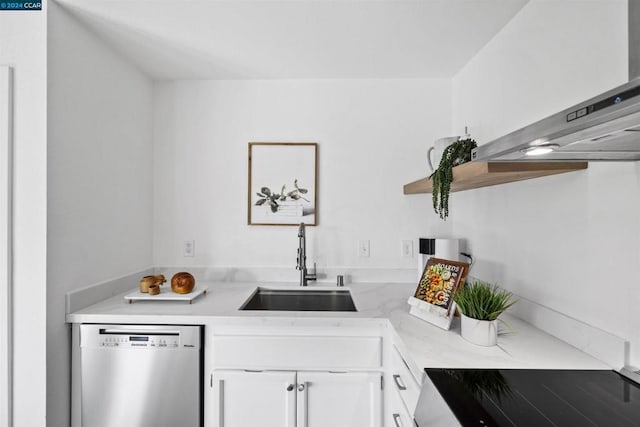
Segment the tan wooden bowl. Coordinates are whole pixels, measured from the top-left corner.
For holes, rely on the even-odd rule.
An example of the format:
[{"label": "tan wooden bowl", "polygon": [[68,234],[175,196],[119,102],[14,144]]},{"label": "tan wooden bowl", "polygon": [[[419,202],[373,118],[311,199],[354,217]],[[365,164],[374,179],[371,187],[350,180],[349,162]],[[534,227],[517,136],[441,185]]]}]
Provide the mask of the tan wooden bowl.
[{"label": "tan wooden bowl", "polygon": [[166,278],[161,274],[157,275],[153,275],[145,276],[141,279],[140,284],[140,293],[148,293],[151,285],[157,285],[159,286],[166,282]]}]

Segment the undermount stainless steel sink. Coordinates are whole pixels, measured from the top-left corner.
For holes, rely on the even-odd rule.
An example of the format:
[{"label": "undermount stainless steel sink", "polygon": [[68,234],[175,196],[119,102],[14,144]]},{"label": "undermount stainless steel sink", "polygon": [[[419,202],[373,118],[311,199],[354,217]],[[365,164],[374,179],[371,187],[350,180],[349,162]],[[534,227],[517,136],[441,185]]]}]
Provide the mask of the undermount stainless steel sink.
[{"label": "undermount stainless steel sink", "polygon": [[293,289],[271,289],[258,287],[251,297],[240,307],[240,310],[258,310],[281,311],[348,311],[353,312],[357,311],[349,290],[303,289],[305,290]]}]

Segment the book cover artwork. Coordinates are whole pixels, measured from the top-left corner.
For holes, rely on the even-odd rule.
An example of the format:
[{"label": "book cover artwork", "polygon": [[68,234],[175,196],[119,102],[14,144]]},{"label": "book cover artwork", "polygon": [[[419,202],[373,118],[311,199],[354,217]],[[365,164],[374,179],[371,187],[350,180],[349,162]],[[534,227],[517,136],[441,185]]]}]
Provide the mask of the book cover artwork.
[{"label": "book cover artwork", "polygon": [[414,297],[421,300],[439,307],[448,312],[452,302],[452,296],[465,279],[469,264],[460,262],[431,257],[427,262]]}]

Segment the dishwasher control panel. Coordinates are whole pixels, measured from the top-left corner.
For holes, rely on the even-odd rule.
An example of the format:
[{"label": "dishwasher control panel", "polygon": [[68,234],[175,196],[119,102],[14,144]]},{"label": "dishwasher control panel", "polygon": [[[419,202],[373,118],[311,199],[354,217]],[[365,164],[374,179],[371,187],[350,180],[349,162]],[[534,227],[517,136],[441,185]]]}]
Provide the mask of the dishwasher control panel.
[{"label": "dishwasher control panel", "polygon": [[200,339],[199,329],[192,327],[144,325],[81,325],[81,333],[80,346],[86,348],[129,348],[152,349],[178,349],[182,348],[199,349],[201,344]]},{"label": "dishwasher control panel", "polygon": [[100,343],[101,347],[132,347],[155,348],[175,348],[179,347],[179,341],[178,337],[162,337],[139,335],[130,335],[128,336],[109,336],[103,337]]}]

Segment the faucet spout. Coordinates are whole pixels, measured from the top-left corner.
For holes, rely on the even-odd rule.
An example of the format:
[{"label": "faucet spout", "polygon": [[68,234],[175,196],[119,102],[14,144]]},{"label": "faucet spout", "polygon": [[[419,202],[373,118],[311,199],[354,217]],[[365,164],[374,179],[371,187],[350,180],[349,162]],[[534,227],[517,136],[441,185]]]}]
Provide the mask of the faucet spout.
[{"label": "faucet spout", "polygon": [[305,226],[304,222],[301,222],[298,231],[299,244],[297,252],[297,262],[296,269],[300,271],[300,286],[307,286],[309,280],[316,280],[315,263],[314,266],[314,272],[310,274],[308,273],[306,265],[306,235]]}]

